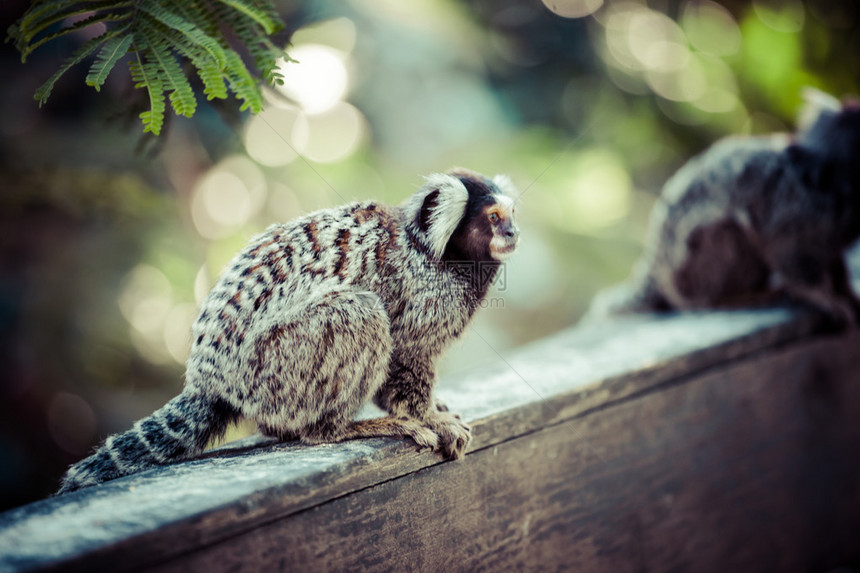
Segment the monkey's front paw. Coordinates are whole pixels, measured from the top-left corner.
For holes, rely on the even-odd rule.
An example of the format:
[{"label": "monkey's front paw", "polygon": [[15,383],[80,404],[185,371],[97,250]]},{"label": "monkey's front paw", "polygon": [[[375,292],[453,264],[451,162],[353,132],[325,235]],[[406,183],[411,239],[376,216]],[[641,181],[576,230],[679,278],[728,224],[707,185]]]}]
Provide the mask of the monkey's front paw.
[{"label": "monkey's front paw", "polygon": [[421,449],[425,449],[438,450],[440,446],[440,441],[439,436],[431,429],[414,420],[401,419],[402,428],[405,434],[412,438]]},{"label": "monkey's front paw", "polygon": [[471,440],[471,428],[461,420],[459,415],[454,414],[447,412],[437,412],[429,419],[428,424],[439,437],[439,445],[438,449],[446,459],[458,459],[463,456],[468,445]]}]

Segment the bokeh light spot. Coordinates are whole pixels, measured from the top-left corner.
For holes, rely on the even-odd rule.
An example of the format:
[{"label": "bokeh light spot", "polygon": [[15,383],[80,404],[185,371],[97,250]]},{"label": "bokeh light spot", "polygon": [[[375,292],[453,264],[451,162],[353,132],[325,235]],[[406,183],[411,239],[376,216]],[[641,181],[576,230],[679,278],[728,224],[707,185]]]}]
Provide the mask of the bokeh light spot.
[{"label": "bokeh light spot", "polygon": [[283,59],[279,66],[279,71],[284,75],[284,83],[276,88],[282,93],[299,104],[305,112],[312,114],[326,112],[343,99],[348,87],[348,75],[345,63],[346,54],[330,47],[316,44],[295,45],[290,51],[290,56],[297,61],[289,62]]},{"label": "bokeh light spot", "polygon": [[202,202],[208,214],[215,222],[225,226],[238,226],[247,221],[250,214],[250,195],[244,182],[237,176],[228,172],[215,172],[208,178],[207,185],[200,194]]},{"label": "bokeh light spot", "polygon": [[683,72],[666,72],[655,69],[649,70],[646,74],[646,81],[653,91],[664,98],[675,101],[691,101],[699,99],[706,93],[707,83],[704,70],[698,59],[692,57]]},{"label": "bokeh light spot", "polygon": [[196,228],[201,236],[210,239],[220,238],[229,235],[247,223],[250,219],[265,204],[266,194],[266,180],[258,167],[246,157],[233,156],[224,160],[199,179],[193,191],[191,203],[191,216]]},{"label": "bokeh light spot", "polygon": [[307,158],[320,163],[332,163],[344,159],[356,150],[366,130],[366,120],[359,110],[350,104],[341,102],[325,113],[304,116],[297,121],[293,129],[292,140],[297,151]]},{"label": "bokeh light spot", "polygon": [[641,64],[638,58],[632,53],[629,32],[630,26],[634,16],[648,9],[637,4],[619,3],[608,8],[605,20],[605,37],[607,52],[610,57],[608,61],[612,64],[628,70],[637,70],[641,68]]},{"label": "bokeh light spot", "polygon": [[211,290],[215,283],[208,266],[204,263],[198,271],[195,277],[194,286],[194,292],[195,300],[198,306],[201,305]]},{"label": "bokeh light spot", "polygon": [[545,6],[554,13],[559,16],[566,18],[579,18],[587,16],[593,13],[602,6],[604,0],[542,0]]},{"label": "bokeh light spot", "polygon": [[679,26],[672,20],[664,15],[652,10],[638,10],[633,13],[627,21],[627,39],[630,52],[640,65],[646,69],[663,72],[676,71],[684,68],[689,59],[685,35]]},{"label": "bokeh light spot", "polygon": [[340,17],[310,24],[301,28],[289,39],[293,45],[316,44],[326,45],[345,53],[351,52],[354,47],[357,35],[355,23],[347,17]]},{"label": "bokeh light spot", "polygon": [[172,304],[172,287],[166,276],[159,270],[151,265],[139,264],[127,275],[118,300],[121,312],[133,327],[138,331],[145,334],[153,333],[159,330]]},{"label": "bokeh light spot", "polygon": [[265,166],[280,166],[288,164],[298,156],[289,143],[290,138],[295,121],[299,114],[297,109],[285,109],[271,106],[249,120],[244,130],[243,139],[247,153],[252,159]]},{"label": "bokeh light spot", "polygon": [[733,110],[739,105],[739,100],[735,94],[723,88],[717,87],[708,87],[702,95],[696,100],[691,103],[703,111],[711,113],[725,113]]},{"label": "bokeh light spot", "polygon": [[579,154],[570,167],[569,183],[562,198],[561,226],[573,232],[587,233],[596,231],[627,215],[630,207],[631,182],[622,162],[614,152],[602,149],[595,149]]},{"label": "bokeh light spot", "polygon": [[295,192],[288,186],[281,183],[275,183],[272,186],[267,207],[267,213],[274,221],[287,221],[299,216],[302,212],[301,206]]},{"label": "bokeh light spot", "polygon": [[163,333],[164,343],[171,357],[179,364],[184,364],[187,359],[191,346],[191,327],[198,314],[197,306],[192,303],[182,303],[172,307],[165,320]]},{"label": "bokeh light spot", "polygon": [[722,59],[716,56],[705,54],[698,54],[696,58],[705,77],[706,87],[701,96],[691,101],[692,105],[703,111],[710,113],[724,113],[732,111],[740,106],[740,101],[738,97],[738,89],[737,80],[733,71]]},{"label": "bokeh light spot", "polygon": [[715,55],[725,56],[737,53],[741,44],[741,33],[737,23],[729,11],[721,5],[709,0],[691,0],[685,4],[682,13],[681,23],[689,41],[699,51]]},{"label": "bokeh light spot", "polygon": [[789,33],[799,32],[803,28],[805,20],[805,10],[802,0],[753,0],[753,8],[757,17],[768,27],[778,32]]}]

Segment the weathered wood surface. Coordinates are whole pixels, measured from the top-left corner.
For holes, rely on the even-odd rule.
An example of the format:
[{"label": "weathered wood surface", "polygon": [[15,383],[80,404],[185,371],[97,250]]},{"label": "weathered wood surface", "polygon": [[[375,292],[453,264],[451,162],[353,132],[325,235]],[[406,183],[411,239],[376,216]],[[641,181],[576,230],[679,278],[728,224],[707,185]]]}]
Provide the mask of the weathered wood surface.
[{"label": "weathered wood surface", "polygon": [[[445,499],[463,499],[475,512],[483,506],[475,491],[493,493],[494,459],[511,458],[512,466],[501,472],[512,509],[551,504],[544,510],[565,513],[565,502],[577,516],[576,508],[595,501],[609,513],[613,499],[598,500],[592,494],[644,480],[634,465],[626,473],[596,464],[591,458],[610,456],[615,436],[591,433],[609,413],[636,407],[654,393],[683,397],[685,392],[670,387],[731,366],[734,360],[754,366],[762,357],[811,335],[813,321],[784,309],[683,315],[663,318],[638,317],[588,328],[573,329],[500,358],[498,368],[446,381],[443,398],[474,425],[474,442],[465,461],[444,464],[432,454],[415,452],[408,442],[378,439],[315,447],[286,444],[227,448],[201,459],[157,469],[26,506],[0,515],[0,570],[122,570],[169,563],[173,559],[199,559],[201,548],[236,547],[249,531],[268,532],[270,524],[306,523],[305,530],[314,531],[309,515],[322,515],[327,507],[341,507],[351,515],[366,502],[368,510],[412,483],[438,476],[439,484],[419,489],[445,509],[414,522],[407,507],[377,508],[379,520],[388,512],[403,519],[398,528],[412,530],[417,540],[409,559],[420,563],[422,545],[435,536],[461,538],[464,531],[447,529]],[[604,475],[609,480],[582,494],[572,491],[567,502],[538,496],[530,502],[525,494],[539,476],[563,481],[560,467],[573,476]],[[634,436],[622,428],[615,430],[636,444],[659,428],[668,432],[663,411],[656,407],[641,419]],[[326,541],[286,543],[279,558],[287,563],[322,543],[342,546],[341,531]],[[561,466],[530,467],[528,460],[532,447],[549,455],[554,450]],[[367,526],[364,551],[372,551],[385,531]],[[585,546],[570,540],[553,551],[590,552],[590,540],[583,538]],[[483,538],[482,544],[470,546],[472,559],[489,558],[480,548],[493,549],[495,542]],[[477,518],[495,520],[494,513],[477,513],[469,518],[476,527],[468,536],[483,536]],[[705,425],[721,423],[702,411],[696,420]],[[669,446],[653,439],[645,444],[654,451]],[[680,461],[665,449],[667,468]],[[780,432],[779,427],[762,427],[759,431]],[[684,453],[707,462],[704,454]],[[551,528],[567,529],[563,522]]]},{"label": "weathered wood surface", "polygon": [[838,340],[814,340],[758,358],[738,361],[703,375],[688,376],[658,391],[473,452],[465,462],[427,467],[406,478],[388,481],[263,526],[154,568],[158,571],[360,570],[365,571],[499,571],[503,570],[626,571],[826,571],[860,561],[860,356],[860,333]]}]

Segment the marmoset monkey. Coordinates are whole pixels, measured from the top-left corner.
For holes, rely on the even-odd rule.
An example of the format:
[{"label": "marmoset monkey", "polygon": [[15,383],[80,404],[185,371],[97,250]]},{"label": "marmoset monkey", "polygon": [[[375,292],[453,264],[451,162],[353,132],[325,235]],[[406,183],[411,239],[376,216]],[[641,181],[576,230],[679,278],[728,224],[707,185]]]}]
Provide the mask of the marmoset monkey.
[{"label": "marmoset monkey", "polygon": [[620,313],[731,307],[770,302],[785,294],[791,300],[816,309],[840,326],[854,325],[860,318],[860,303],[852,290],[843,251],[860,236],[860,102],[841,103],[827,94],[809,89],[805,94],[807,103],[795,136],[728,137],[684,165],[667,183],[652,212],[649,238],[628,282],[598,295],[585,319]]},{"label": "marmoset monkey", "polygon": [[[313,444],[374,436],[411,437],[419,446],[438,450],[448,459],[460,458],[471,438],[470,428],[434,398],[435,362],[442,351],[463,332],[494,279],[500,265],[518,246],[519,232],[514,217],[513,186],[505,175],[491,178],[457,168],[445,174],[431,174],[421,188],[397,208],[366,201],[314,212],[294,221],[269,227],[233,259],[203,304],[192,330],[193,339],[182,393],[128,431],[108,437],[94,454],[72,466],[64,476],[58,494],[198,455],[212,438],[223,435],[228,425],[241,416],[254,421],[264,434]],[[355,421],[356,412],[369,398],[389,413],[385,418]]]}]

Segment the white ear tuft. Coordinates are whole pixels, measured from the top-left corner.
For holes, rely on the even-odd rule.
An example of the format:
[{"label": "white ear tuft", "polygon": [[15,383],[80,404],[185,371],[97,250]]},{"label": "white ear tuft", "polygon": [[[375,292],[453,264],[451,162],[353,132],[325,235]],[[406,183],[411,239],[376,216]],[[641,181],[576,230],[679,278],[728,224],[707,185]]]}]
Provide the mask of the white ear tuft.
[{"label": "white ear tuft", "polygon": [[804,131],[810,128],[822,114],[829,113],[838,113],[842,108],[841,102],[835,97],[827,93],[812,87],[805,87],[802,92],[804,103],[798,117],[798,130]]},{"label": "white ear tuft", "polygon": [[518,199],[519,191],[513,183],[509,176],[502,174],[498,174],[493,177],[493,182],[499,189],[504,194],[514,200]]},{"label": "white ear tuft", "polygon": [[[425,184],[403,204],[409,221],[410,231],[427,247],[435,258],[441,257],[451,236],[463,218],[469,198],[468,191],[459,179],[451,175],[439,173],[435,173],[425,177]],[[425,224],[422,229],[422,218],[426,215]],[[421,213],[425,208],[426,201],[428,213]],[[428,199],[435,193],[435,200]]]}]

